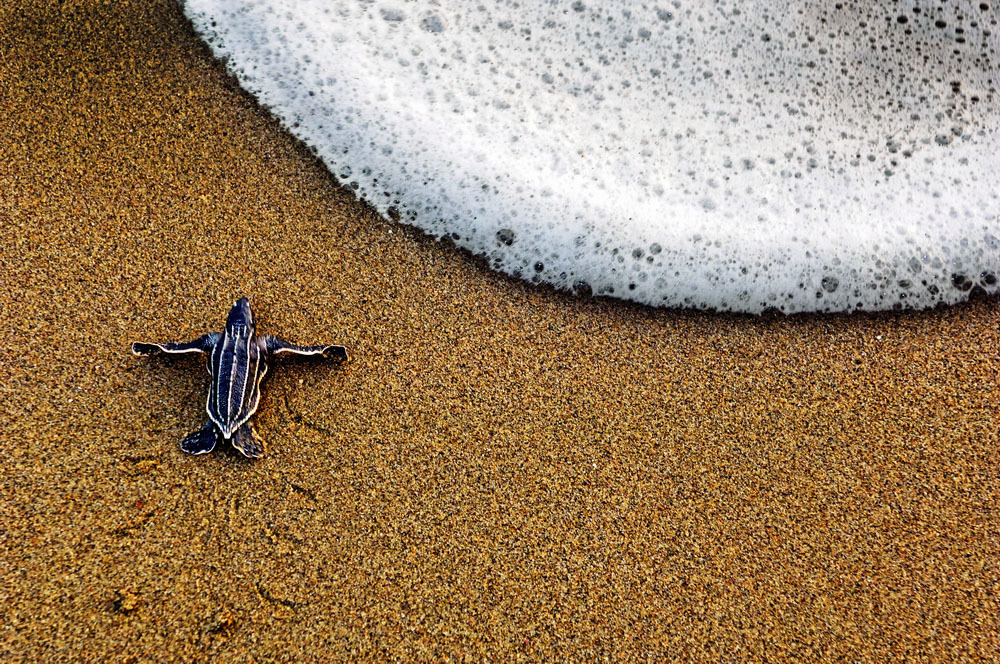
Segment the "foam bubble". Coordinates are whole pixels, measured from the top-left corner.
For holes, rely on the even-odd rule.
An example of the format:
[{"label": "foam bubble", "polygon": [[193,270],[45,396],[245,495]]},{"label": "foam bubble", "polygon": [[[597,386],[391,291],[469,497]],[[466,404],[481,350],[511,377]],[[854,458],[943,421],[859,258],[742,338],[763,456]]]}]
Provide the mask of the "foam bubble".
[{"label": "foam bubble", "polygon": [[959,0],[899,3],[701,0],[533,2],[357,0],[183,0],[194,26],[249,90],[377,210],[486,256],[495,269],[569,290],[626,298],[649,304],[758,312],[772,307],[786,312],[924,307],[963,300],[975,289],[996,293],[1000,267],[1000,114],[997,10],[990,2]]}]

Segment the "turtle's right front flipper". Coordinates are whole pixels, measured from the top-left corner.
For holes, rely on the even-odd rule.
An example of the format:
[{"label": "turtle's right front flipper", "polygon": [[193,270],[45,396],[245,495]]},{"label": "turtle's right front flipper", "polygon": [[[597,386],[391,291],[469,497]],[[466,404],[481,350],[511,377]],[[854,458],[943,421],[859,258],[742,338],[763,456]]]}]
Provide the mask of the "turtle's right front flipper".
[{"label": "turtle's right front flipper", "polygon": [[130,346],[134,355],[147,356],[165,353],[175,354],[196,352],[201,353],[210,351],[214,346],[220,335],[216,332],[212,332],[192,341],[179,343],[155,343],[135,342]]},{"label": "turtle's right front flipper", "polygon": [[327,345],[303,346],[289,343],[282,339],[268,335],[261,338],[266,349],[270,353],[276,355],[285,353],[305,356],[316,355],[321,355],[324,357],[338,359],[345,362],[348,358],[347,350],[344,346],[336,345]]}]

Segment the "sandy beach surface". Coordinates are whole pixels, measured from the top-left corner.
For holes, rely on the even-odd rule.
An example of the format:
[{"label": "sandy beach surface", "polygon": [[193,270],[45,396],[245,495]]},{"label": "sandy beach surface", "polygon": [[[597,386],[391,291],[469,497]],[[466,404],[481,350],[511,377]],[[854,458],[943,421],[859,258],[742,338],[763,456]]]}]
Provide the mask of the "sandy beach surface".
[{"label": "sandy beach surface", "polygon": [[[767,319],[647,309],[612,301],[580,300],[493,274],[463,253],[374,215],[227,78],[170,0],[6,2],[0,9],[0,540],[0,660],[7,662],[236,662],[378,660],[994,661],[1000,649],[999,300],[925,312]],[[256,422],[268,445],[266,458],[252,463],[227,450],[198,458],[181,454],[178,440],[203,424],[207,374],[199,357],[135,358],[127,350],[131,340],[185,340],[220,327],[231,301],[245,293],[255,302],[260,331],[304,343],[343,343],[351,350],[349,364],[285,361],[270,374]]]}]

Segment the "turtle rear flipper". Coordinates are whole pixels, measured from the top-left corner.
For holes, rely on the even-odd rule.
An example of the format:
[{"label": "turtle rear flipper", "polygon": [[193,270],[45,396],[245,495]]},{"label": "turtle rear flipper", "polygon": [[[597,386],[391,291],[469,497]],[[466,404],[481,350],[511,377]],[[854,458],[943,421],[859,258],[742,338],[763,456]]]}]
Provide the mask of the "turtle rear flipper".
[{"label": "turtle rear flipper", "polygon": [[250,422],[247,422],[234,432],[231,440],[233,445],[240,453],[249,458],[260,458],[264,453],[264,441],[257,435]]},{"label": "turtle rear flipper", "polygon": [[218,437],[216,429],[213,423],[209,421],[198,431],[190,434],[183,439],[181,443],[181,449],[187,453],[197,455],[208,453],[212,451],[216,445]]}]

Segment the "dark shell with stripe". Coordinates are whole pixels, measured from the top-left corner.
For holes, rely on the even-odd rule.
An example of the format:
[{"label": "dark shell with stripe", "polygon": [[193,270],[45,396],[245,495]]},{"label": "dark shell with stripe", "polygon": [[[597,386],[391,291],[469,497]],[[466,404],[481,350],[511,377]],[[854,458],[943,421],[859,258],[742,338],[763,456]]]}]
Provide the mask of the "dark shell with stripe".
[{"label": "dark shell with stripe", "polygon": [[212,381],[206,405],[208,416],[226,440],[256,412],[260,399],[260,384],[267,372],[267,353],[255,336],[252,319],[246,323],[227,321],[226,329],[208,357],[208,370],[212,377]]}]

